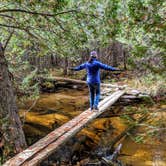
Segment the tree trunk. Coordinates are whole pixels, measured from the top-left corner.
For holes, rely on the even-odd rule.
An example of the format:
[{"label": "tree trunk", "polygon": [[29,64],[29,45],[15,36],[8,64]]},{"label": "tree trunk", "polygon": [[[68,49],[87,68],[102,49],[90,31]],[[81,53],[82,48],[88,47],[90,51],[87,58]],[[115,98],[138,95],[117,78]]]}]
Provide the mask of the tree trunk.
[{"label": "tree trunk", "polygon": [[11,80],[8,68],[7,62],[4,55],[4,50],[1,43],[0,44],[0,127],[2,134],[2,140],[0,141],[4,142],[3,147],[4,148],[3,155],[6,157],[10,155],[12,155],[21,151],[26,147],[26,143],[24,133],[22,127],[22,126],[18,113],[18,109],[16,105],[16,98],[15,98]]},{"label": "tree trunk", "polygon": [[116,42],[114,42],[113,45],[113,52],[112,57],[113,55],[112,64],[115,68],[116,67],[118,66],[118,60],[117,55],[118,57],[117,51],[118,45],[117,47],[118,43]]},{"label": "tree trunk", "polygon": [[64,68],[63,72],[64,76],[68,74],[68,69],[67,71],[68,65],[68,57],[65,57],[64,62]]},{"label": "tree trunk", "polygon": [[123,58],[124,66],[124,70],[127,70],[127,60],[126,49],[123,53]]}]

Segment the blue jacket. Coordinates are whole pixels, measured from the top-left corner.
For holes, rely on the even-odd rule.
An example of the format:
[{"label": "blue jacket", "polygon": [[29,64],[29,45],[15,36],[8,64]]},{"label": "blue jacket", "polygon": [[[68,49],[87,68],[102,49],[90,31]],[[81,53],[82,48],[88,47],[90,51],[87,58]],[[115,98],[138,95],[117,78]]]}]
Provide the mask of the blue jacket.
[{"label": "blue jacket", "polygon": [[95,58],[94,58],[91,63],[87,62],[82,64],[81,65],[74,68],[75,71],[80,71],[78,70],[86,69],[87,73],[87,83],[92,83],[92,84],[96,83],[100,83],[101,82],[100,79],[100,69],[108,70],[113,71],[117,69],[111,66],[109,66],[100,62]]}]

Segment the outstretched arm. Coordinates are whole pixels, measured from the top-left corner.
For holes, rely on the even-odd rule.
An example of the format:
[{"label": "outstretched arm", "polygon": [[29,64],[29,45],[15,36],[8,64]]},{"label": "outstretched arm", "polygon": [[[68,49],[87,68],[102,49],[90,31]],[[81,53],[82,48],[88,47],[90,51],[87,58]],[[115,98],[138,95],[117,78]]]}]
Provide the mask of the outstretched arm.
[{"label": "outstretched arm", "polygon": [[98,63],[100,68],[105,70],[109,70],[114,71],[119,70],[111,66],[104,64],[100,62]]},{"label": "outstretched arm", "polygon": [[72,70],[77,71],[82,70],[86,68],[86,63],[82,64],[80,66],[74,67],[73,66]]}]

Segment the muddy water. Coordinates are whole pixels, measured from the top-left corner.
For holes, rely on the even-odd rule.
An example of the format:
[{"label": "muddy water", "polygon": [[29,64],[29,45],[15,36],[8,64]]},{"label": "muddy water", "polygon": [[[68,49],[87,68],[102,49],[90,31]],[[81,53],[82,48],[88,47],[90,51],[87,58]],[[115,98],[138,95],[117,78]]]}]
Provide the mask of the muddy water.
[{"label": "muddy water", "polygon": [[66,90],[61,91],[60,89],[57,93],[51,93],[53,94],[48,93],[42,94],[39,99],[31,110],[28,109],[31,108],[34,103],[31,101],[28,102],[20,108],[20,115],[25,122],[24,125],[24,130],[28,139],[28,144],[31,144],[37,140],[53,130],[54,129],[60,126],[79,114],[87,108],[88,102],[88,95],[87,97],[88,92],[87,89],[79,91],[66,89]]},{"label": "muddy water", "polygon": [[[129,137],[123,141],[123,147],[122,152],[121,150],[122,156],[118,159],[120,159],[124,162],[122,163],[126,163],[130,165],[139,166],[166,166],[166,145],[163,143],[159,143],[156,141],[149,140],[149,142],[145,143],[137,143],[132,140]],[[124,157],[123,155],[124,153]]]},{"label": "muddy water", "polygon": [[[20,114],[25,120],[24,130],[26,134],[27,140],[29,145],[41,138],[54,129],[60,126],[71,119],[79,114],[83,111],[88,108],[88,90],[86,89],[79,91],[71,89],[65,90],[56,92],[58,93],[46,94],[42,94],[40,98],[37,102],[35,106],[31,110],[27,112],[33,103],[28,101],[20,110]],[[95,120],[85,128],[77,134],[75,138],[71,141],[64,147],[70,146],[70,148],[66,149],[66,152],[63,151],[63,160],[70,157],[69,154],[74,153],[73,148],[74,150],[76,146],[76,152],[87,157],[88,152],[93,151],[98,148],[108,147],[113,138],[114,138],[124,130],[127,126],[124,120],[118,117],[110,117],[112,111],[116,112],[123,111],[123,108],[114,108],[114,110],[109,110],[100,117]],[[126,137],[123,141],[123,146],[121,154],[119,158],[125,164],[136,166],[166,166],[166,147],[165,136],[161,139],[153,139],[148,137],[144,143],[136,143],[133,139],[134,133],[132,137]],[[145,127],[139,127],[138,132],[146,132],[142,129]],[[61,154],[58,155],[61,156]]]},{"label": "muddy water", "polygon": [[[123,148],[121,152],[123,154],[120,158],[123,162],[129,164],[129,165],[140,166],[166,166],[166,104],[164,103],[155,104],[152,108],[151,106],[146,108],[149,112],[149,117],[147,121],[142,123],[140,127],[138,127],[132,135],[133,136],[128,136],[123,142]],[[144,136],[142,141],[144,142],[136,143],[136,139],[134,142],[134,137],[139,136],[137,135]],[[156,130],[153,135],[151,131],[152,131],[157,128],[154,127],[156,127],[160,128],[160,130]]]}]

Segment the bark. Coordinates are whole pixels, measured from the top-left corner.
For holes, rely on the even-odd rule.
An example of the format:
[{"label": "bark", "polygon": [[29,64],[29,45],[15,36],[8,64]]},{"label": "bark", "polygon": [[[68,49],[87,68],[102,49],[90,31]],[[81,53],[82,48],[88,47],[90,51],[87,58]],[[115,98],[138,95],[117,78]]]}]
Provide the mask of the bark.
[{"label": "bark", "polygon": [[17,153],[21,151],[26,147],[26,143],[24,133],[22,129],[22,125],[18,114],[18,109],[16,103],[16,99],[14,94],[11,80],[9,74],[7,62],[4,55],[4,50],[1,43],[0,44],[0,128],[2,133],[2,137],[4,144],[4,149],[3,154],[5,154],[5,157]]},{"label": "bark", "polygon": [[63,72],[64,76],[68,74],[68,69],[67,71],[68,65],[68,57],[65,57],[64,62],[64,67]]},{"label": "bark", "polygon": [[117,67],[118,65],[118,59],[117,55],[118,57],[117,53],[118,43],[114,42],[113,45],[113,52],[112,57],[113,55],[112,63],[114,67]]},{"label": "bark", "polygon": [[127,54],[125,50],[123,53],[123,58],[124,66],[124,70],[127,70]]}]

